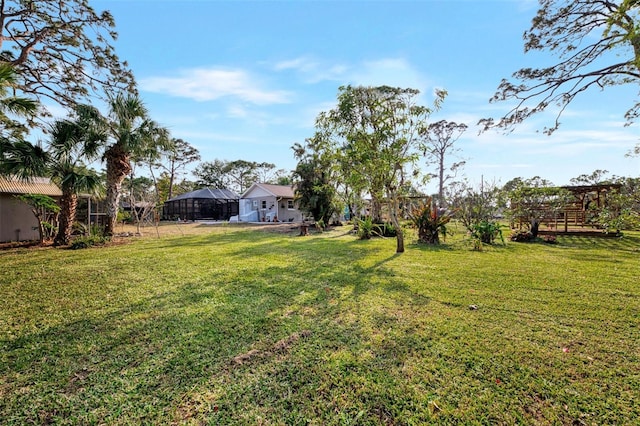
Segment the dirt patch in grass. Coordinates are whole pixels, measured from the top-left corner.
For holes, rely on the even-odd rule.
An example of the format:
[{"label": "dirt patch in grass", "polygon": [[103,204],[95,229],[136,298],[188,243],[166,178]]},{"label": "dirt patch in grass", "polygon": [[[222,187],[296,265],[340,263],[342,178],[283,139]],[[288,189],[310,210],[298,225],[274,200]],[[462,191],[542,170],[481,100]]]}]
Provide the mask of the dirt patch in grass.
[{"label": "dirt patch in grass", "polygon": [[302,338],[308,337],[312,332],[308,330],[304,330],[300,332],[296,332],[285,338],[280,340],[267,349],[263,350],[253,349],[245,353],[235,356],[232,361],[232,365],[238,366],[248,363],[258,358],[265,358],[273,356],[276,353],[280,353],[288,351],[292,345]]}]

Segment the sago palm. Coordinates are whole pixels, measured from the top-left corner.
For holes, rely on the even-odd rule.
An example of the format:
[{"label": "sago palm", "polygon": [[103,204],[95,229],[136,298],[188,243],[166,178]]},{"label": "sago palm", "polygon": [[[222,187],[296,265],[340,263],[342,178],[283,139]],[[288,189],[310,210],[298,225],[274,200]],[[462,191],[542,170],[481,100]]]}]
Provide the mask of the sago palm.
[{"label": "sago palm", "polygon": [[107,179],[106,198],[106,212],[107,220],[105,228],[105,236],[113,235],[116,226],[122,183],[132,170],[131,160],[136,157],[143,156],[147,153],[167,145],[170,140],[168,131],[149,118],[149,113],[145,105],[137,96],[119,94],[109,100],[110,111],[108,118],[109,135],[113,143],[107,147],[103,157],[106,162]]}]

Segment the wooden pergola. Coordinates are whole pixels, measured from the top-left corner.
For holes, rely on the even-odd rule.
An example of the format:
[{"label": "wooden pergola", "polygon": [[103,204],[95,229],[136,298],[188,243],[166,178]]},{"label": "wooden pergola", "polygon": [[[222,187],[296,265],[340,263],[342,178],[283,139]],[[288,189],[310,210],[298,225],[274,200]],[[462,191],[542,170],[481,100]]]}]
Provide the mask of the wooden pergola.
[{"label": "wooden pergola", "polygon": [[593,212],[605,207],[608,200],[608,195],[621,188],[621,184],[599,184],[593,185],[563,186],[559,188],[571,192],[572,198],[559,209],[553,209],[549,206],[542,206],[543,211],[541,215],[539,234],[585,234],[602,235],[603,233],[598,224],[593,221]]}]

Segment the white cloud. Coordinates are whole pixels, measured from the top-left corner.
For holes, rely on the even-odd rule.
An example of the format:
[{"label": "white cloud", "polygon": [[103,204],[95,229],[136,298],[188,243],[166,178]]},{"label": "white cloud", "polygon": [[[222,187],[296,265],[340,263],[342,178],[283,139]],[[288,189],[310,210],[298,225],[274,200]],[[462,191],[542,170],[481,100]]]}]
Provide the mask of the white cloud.
[{"label": "white cloud", "polygon": [[237,105],[231,106],[227,109],[227,115],[233,118],[245,118],[249,116],[248,111],[244,108],[240,106]]},{"label": "white cloud", "polygon": [[424,93],[429,85],[429,81],[407,61],[403,59],[393,58],[387,58],[378,60],[366,62],[352,74],[351,79],[355,84],[369,86],[375,86],[384,85],[418,89]]},{"label": "white cloud", "polygon": [[180,71],[177,76],[169,77],[150,77],[139,80],[142,90],[158,93],[163,93],[178,97],[188,98],[197,101],[209,101],[227,97],[238,98],[244,101],[260,105],[289,103],[291,96],[289,92],[278,90],[268,90],[261,87],[257,82],[255,77],[243,70],[239,70],[215,68],[195,68]]},{"label": "white cloud", "polygon": [[425,93],[430,81],[406,60],[401,58],[384,58],[348,65],[337,63],[333,64],[307,56],[303,56],[282,61],[273,65],[273,69],[277,71],[297,71],[306,83],[317,83],[323,81],[335,81],[345,84],[349,83],[354,85],[375,86],[383,85],[415,88]]}]

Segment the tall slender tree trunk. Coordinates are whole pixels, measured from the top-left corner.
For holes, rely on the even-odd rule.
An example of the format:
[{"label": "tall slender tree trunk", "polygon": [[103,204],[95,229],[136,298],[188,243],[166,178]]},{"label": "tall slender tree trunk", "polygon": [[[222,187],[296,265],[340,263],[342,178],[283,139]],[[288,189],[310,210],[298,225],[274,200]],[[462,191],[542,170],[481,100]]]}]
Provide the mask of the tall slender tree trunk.
[{"label": "tall slender tree trunk", "polygon": [[438,203],[440,207],[445,207],[446,205],[444,198],[444,154],[443,152],[440,156],[439,161],[439,177],[438,198]]},{"label": "tall slender tree trunk", "polygon": [[77,194],[71,191],[64,191],[60,201],[60,210],[58,231],[54,240],[54,245],[58,246],[63,245],[67,245],[71,242],[72,227],[75,216],[77,205]]},{"label": "tall slender tree trunk", "polygon": [[109,148],[105,154],[107,166],[107,184],[105,205],[106,213],[105,236],[113,236],[115,232],[119,207],[120,196],[123,182],[126,177],[131,171],[130,157],[128,152],[124,150],[117,144]]},{"label": "tall slender tree trunk", "polygon": [[396,231],[397,246],[396,253],[402,253],[405,251],[404,242],[404,235],[399,221],[398,214],[399,206],[397,193],[392,193],[394,194],[389,194],[391,199],[390,214],[392,223]]}]

